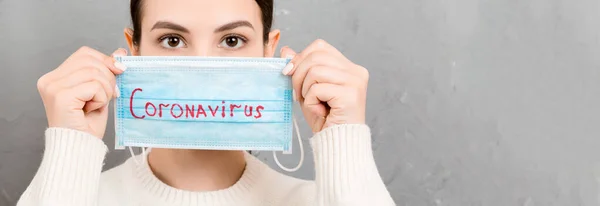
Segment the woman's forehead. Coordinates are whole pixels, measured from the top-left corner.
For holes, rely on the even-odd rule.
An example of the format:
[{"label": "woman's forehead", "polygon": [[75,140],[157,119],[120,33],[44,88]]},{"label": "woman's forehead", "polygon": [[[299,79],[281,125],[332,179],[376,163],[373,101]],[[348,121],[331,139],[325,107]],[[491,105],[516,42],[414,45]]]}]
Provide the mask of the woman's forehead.
[{"label": "woman's forehead", "polygon": [[260,8],[255,0],[144,0],[142,16],[142,24],[143,30],[147,30],[157,22],[163,21],[172,22],[184,26],[190,30],[216,28],[222,25],[238,21],[248,21],[256,28],[262,27],[261,17],[262,15]]}]

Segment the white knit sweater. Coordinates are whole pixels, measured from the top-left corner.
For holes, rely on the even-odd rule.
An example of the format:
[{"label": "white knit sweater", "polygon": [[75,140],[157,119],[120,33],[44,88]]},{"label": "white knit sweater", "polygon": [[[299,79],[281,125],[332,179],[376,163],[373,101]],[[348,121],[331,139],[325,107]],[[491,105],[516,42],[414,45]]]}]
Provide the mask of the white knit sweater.
[{"label": "white knit sweater", "polygon": [[198,192],[184,191],[168,186],[154,176],[147,163],[137,165],[131,158],[119,166],[100,174],[107,149],[101,140],[87,133],[61,128],[51,128],[46,131],[46,147],[41,165],[33,180],[19,201],[18,206],[38,205],[75,206],[99,205],[104,206],[203,205],[218,206],[292,206],[339,205],[386,206],[394,204],[378,172],[372,155],[370,131],[366,125],[342,125],[328,128],[314,136],[310,141],[314,151],[315,171],[316,181],[306,181],[283,175],[273,170],[259,160],[250,155],[246,155],[246,168],[240,180],[232,186],[223,190],[207,192]]}]

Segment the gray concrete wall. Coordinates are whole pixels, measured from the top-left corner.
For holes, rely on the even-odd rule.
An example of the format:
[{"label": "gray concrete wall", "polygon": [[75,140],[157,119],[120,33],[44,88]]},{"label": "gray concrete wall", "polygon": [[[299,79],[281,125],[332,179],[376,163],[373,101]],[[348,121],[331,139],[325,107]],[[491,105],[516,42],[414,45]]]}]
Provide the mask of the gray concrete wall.
[{"label": "gray concrete wall", "polygon": [[[380,172],[398,205],[508,206],[599,205],[598,186],[600,179],[600,60],[600,0],[350,0],[303,1],[277,0],[276,26],[283,31],[282,42],[300,50],[315,38],[324,38],[340,49],[352,60],[370,69],[371,76],[367,122],[373,127],[374,149]],[[41,159],[46,119],[35,85],[37,78],[54,68],[79,46],[88,45],[107,53],[124,44],[121,31],[128,23],[128,1],[118,0],[89,1],[67,0],[0,0],[0,205],[13,205],[32,178]],[[111,151],[107,158],[106,168],[118,165],[127,157],[127,152]],[[312,179],[312,156],[308,154],[308,164],[294,176]],[[274,166],[269,152],[257,155]],[[112,147],[113,128],[109,128],[106,142]],[[306,124],[302,124],[305,143],[310,133]],[[296,156],[282,158],[289,164],[295,164]]]}]

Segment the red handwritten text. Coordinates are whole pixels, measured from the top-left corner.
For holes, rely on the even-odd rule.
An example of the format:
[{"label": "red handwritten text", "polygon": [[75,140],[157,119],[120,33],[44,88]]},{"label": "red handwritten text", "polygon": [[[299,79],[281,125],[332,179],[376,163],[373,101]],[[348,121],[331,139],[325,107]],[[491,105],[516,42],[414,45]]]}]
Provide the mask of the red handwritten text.
[{"label": "red handwritten text", "polygon": [[[262,112],[265,108],[261,105],[251,105],[229,104],[222,100],[220,105],[185,104],[181,104],[177,103],[167,104],[162,103],[157,105],[151,102],[146,102],[144,109],[146,114],[136,114],[133,109],[133,103],[135,94],[139,92],[143,92],[142,88],[137,88],[132,91],[130,98],[130,111],[132,116],[137,119],[143,119],[147,117],[145,116],[163,118],[163,109],[166,109],[165,113],[176,119],[183,118],[187,119],[194,118],[208,117],[223,118],[227,117],[226,113],[229,113],[229,117],[234,117],[236,113],[236,109],[241,111],[243,106],[244,116],[257,119],[263,117]],[[209,113],[206,112],[205,107],[209,109]],[[227,112],[226,108],[229,108]]]}]

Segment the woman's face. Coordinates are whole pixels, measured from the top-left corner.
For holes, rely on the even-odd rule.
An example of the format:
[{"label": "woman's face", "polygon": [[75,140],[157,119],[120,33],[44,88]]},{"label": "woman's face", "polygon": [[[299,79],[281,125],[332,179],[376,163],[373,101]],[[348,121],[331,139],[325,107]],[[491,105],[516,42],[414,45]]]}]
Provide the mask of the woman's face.
[{"label": "woman's face", "polygon": [[263,28],[261,10],[255,0],[145,0],[142,10],[141,38],[138,47],[133,47],[131,40],[131,30],[126,28],[126,33],[133,55],[154,56],[224,56],[247,57],[273,57],[279,38],[279,31],[271,31],[269,42],[263,42]]}]

